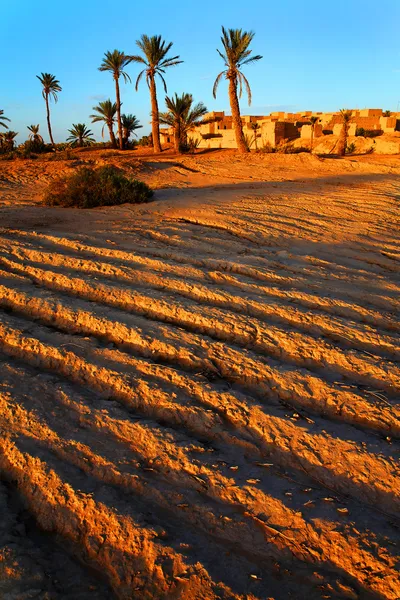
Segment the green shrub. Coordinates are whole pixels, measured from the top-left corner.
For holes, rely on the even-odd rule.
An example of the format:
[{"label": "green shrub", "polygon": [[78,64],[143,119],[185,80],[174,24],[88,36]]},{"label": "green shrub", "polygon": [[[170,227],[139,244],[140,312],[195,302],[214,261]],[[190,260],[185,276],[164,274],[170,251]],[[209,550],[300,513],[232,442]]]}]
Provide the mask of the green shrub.
[{"label": "green shrub", "polygon": [[270,142],[265,142],[259,150],[259,152],[264,153],[275,153],[276,151],[275,146],[274,148]]},{"label": "green shrub", "polygon": [[288,154],[295,154],[305,152],[310,152],[310,149],[305,147],[294,147],[292,143],[288,142],[289,143],[284,143],[280,144],[276,147],[275,152],[279,153]]},{"label": "green shrub", "polygon": [[56,161],[74,160],[75,158],[74,154],[69,150],[64,150],[66,151],[62,151],[56,152],[54,151],[47,154],[47,156],[42,158],[48,161]]},{"label": "green shrub", "polygon": [[201,141],[199,138],[189,137],[188,140],[188,146],[189,150],[193,155],[195,152],[195,151],[199,146]]},{"label": "green shrub", "polygon": [[64,177],[54,181],[50,184],[43,198],[45,204],[49,206],[55,206],[85,208],[92,208],[100,206],[117,205],[128,203],[139,203],[148,202],[153,195],[153,191],[143,182],[125,176],[119,168],[110,165],[97,168],[83,167],[70,176]]},{"label": "green shrub", "polygon": [[0,161],[5,161],[14,160],[17,158],[17,154],[15,151],[11,151],[11,152],[4,153],[0,153]]},{"label": "green shrub", "polygon": [[356,148],[356,146],[354,142],[347,144],[345,151],[346,154],[353,154],[355,152]]},{"label": "green shrub", "polygon": [[152,134],[151,134],[147,136],[144,136],[138,140],[138,146],[147,147],[149,147],[153,145],[152,138]]},{"label": "green shrub", "polygon": [[360,136],[364,137],[371,138],[379,136],[383,134],[383,130],[368,130],[362,127],[360,127],[356,129],[356,136]]},{"label": "green shrub", "polygon": [[121,151],[110,149],[111,150],[104,151],[100,153],[99,152],[99,157],[102,158],[109,158],[123,156],[125,152]]}]

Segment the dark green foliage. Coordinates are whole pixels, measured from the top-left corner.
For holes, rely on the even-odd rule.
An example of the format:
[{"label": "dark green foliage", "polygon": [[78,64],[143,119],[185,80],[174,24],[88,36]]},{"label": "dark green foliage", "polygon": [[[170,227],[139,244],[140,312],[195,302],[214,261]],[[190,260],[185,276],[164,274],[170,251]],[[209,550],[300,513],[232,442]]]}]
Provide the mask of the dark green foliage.
[{"label": "dark green foliage", "polygon": [[68,131],[70,135],[67,140],[73,148],[74,146],[82,147],[91,146],[95,141],[93,134],[90,129],[87,128],[86,124],[82,123],[72,124],[72,128]]},{"label": "dark green foliage", "polygon": [[359,136],[364,137],[370,138],[377,137],[383,134],[383,130],[371,130],[365,129],[362,127],[360,127],[356,129],[356,136],[359,137]]},{"label": "dark green foliage", "polygon": [[49,186],[44,196],[44,203],[49,206],[55,206],[85,208],[92,208],[100,206],[117,205],[128,203],[141,203],[150,201],[153,191],[143,182],[125,176],[121,170],[114,166],[109,165],[95,169],[84,166],[71,176],[61,178],[52,182]]},{"label": "dark green foliage", "polygon": [[353,154],[355,152],[356,148],[356,146],[354,142],[347,144],[346,150],[346,154]]},{"label": "dark green foliage", "polygon": [[149,147],[153,146],[152,135],[153,134],[151,134],[147,136],[144,136],[138,140],[138,145],[144,147]]},{"label": "dark green foliage", "polygon": [[273,146],[267,141],[259,150],[259,152],[264,153],[276,153],[291,154],[306,153],[310,153],[310,148],[306,147],[294,147],[290,142],[282,143],[277,146]]}]

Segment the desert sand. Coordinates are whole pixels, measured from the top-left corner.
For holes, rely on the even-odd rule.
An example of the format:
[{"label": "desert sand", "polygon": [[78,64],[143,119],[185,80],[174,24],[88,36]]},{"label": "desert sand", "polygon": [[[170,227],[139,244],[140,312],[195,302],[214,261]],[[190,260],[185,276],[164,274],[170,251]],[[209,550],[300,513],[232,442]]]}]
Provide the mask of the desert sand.
[{"label": "desert sand", "polygon": [[[0,595],[4,600],[101,598],[190,600],[399,599],[399,532],[400,335],[400,156],[374,156],[322,159],[308,154],[239,156],[228,150],[185,156],[83,151],[68,161],[13,161],[0,163],[0,428]],[[156,188],[154,202],[87,211],[41,207],[40,197],[47,182],[84,164],[116,164]]]}]

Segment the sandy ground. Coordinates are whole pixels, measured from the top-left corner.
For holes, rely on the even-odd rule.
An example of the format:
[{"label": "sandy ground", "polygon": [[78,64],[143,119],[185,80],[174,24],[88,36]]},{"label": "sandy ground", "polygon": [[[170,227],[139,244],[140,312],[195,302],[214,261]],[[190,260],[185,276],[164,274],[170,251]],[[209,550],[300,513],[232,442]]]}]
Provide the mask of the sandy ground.
[{"label": "sandy ground", "polygon": [[[188,157],[77,153],[73,161],[0,162],[0,536],[0,596],[3,600],[104,598],[208,600],[213,599],[273,600],[333,598],[371,600],[399,598],[399,512],[400,266],[400,157],[373,156],[326,160],[303,154],[240,157],[227,150]],[[158,189],[151,204],[84,211],[45,208],[36,203],[50,178],[84,164],[114,162]]]}]

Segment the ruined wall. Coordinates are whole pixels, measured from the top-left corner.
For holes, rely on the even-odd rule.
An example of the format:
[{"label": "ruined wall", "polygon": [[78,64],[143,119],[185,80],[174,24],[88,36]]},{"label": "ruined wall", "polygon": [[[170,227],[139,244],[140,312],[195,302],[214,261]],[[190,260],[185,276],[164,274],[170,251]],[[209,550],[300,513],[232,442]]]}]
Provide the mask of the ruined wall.
[{"label": "ruined wall", "polygon": [[385,133],[389,133],[400,130],[400,120],[399,120],[394,116],[390,116],[392,117],[382,117],[379,119],[380,123],[380,127]]},{"label": "ruined wall", "polygon": [[[312,129],[311,125],[307,124],[306,124],[301,127],[300,133],[300,137],[303,139],[311,139],[311,133]],[[323,127],[320,123],[316,123],[314,126],[314,138],[321,137],[323,134]]]},{"label": "ruined wall", "polygon": [[[357,123],[350,123],[350,124],[348,132],[348,136],[355,136],[357,127]],[[342,130],[343,124],[339,123],[334,125],[333,130],[333,134],[337,136],[339,136]]]},{"label": "ruined wall", "polygon": [[383,113],[383,110],[381,109],[363,109],[359,111],[360,118],[361,117],[381,117]]}]

